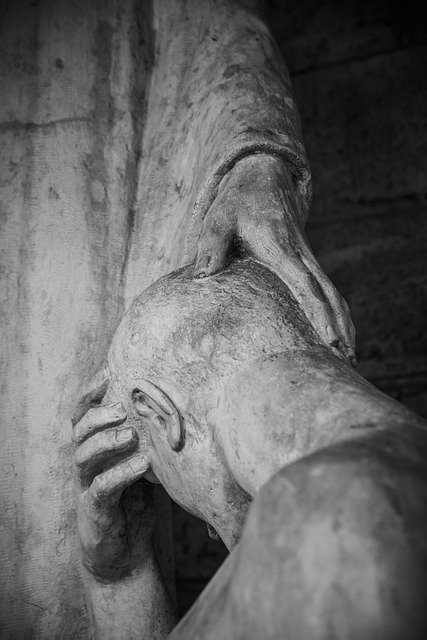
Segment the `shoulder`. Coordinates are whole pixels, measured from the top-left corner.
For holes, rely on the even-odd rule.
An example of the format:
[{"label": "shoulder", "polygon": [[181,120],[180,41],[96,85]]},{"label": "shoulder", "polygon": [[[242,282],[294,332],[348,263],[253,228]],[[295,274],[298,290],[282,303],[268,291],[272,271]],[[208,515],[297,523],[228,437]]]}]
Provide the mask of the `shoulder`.
[{"label": "shoulder", "polygon": [[239,637],[288,638],[341,637],[387,639],[405,637],[422,638],[427,631],[427,617],[423,600],[427,587],[427,474],[421,443],[425,441],[425,434],[397,437],[395,433],[384,430],[374,438],[360,438],[338,444],[306,457],[279,471],[262,489],[252,505],[239,547],[229,598],[230,616],[246,629]]}]

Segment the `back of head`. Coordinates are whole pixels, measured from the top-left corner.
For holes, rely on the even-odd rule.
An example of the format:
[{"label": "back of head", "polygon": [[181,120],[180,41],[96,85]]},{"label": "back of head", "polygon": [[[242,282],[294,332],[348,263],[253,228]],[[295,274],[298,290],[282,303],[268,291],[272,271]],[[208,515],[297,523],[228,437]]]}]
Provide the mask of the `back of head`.
[{"label": "back of head", "polygon": [[211,384],[243,363],[267,354],[296,349],[306,349],[319,344],[319,339],[287,287],[279,278],[262,265],[250,259],[233,261],[223,272],[202,280],[193,280],[193,266],[184,267],[161,278],[143,292],[133,303],[122,319],[110,348],[109,363],[112,378],[123,382],[138,377],[146,378],[158,385],[192,392]]}]

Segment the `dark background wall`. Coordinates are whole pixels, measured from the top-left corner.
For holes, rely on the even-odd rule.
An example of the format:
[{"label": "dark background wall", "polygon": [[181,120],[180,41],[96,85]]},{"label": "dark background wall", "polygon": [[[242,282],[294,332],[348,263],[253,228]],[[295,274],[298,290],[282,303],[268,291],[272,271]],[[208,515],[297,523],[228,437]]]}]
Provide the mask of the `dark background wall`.
[{"label": "dark background wall", "polygon": [[[349,303],[357,331],[358,371],[381,389],[427,418],[427,259],[427,18],[423,3],[412,0],[286,0],[269,0],[271,26],[288,65],[300,109],[303,131],[313,174],[315,199],[307,230],[314,251],[324,269]],[[179,604],[182,612],[187,609],[226,555],[223,545],[208,538],[205,526],[174,506],[174,529],[176,544],[176,573]]]}]

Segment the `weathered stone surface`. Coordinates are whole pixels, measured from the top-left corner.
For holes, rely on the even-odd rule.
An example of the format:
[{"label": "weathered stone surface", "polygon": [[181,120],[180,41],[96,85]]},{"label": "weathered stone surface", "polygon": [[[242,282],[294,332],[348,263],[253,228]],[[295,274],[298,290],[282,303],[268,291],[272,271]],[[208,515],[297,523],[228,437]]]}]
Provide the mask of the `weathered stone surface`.
[{"label": "weathered stone surface", "polygon": [[[326,638],[332,629],[340,629],[344,637],[399,640],[411,621],[410,639],[421,640],[427,628],[423,596],[427,583],[427,515],[424,504],[427,497],[427,429],[423,420],[373,387],[323,344],[284,283],[257,261],[235,259],[224,271],[200,282],[194,280],[192,265],[161,278],[138,297],[124,316],[115,335],[109,355],[108,374],[112,398],[120,399],[136,438],[126,460],[134,474],[142,461],[141,475],[152,482],[160,481],[174,500],[207,522],[221,537],[232,554],[182,623],[172,633],[171,638],[262,637],[277,640],[285,632],[291,638]],[[122,590],[130,603],[136,597],[131,583],[116,581],[112,612]],[[108,425],[94,436],[108,440],[112,431]],[[120,467],[120,440],[116,433],[117,473]],[[115,624],[126,624],[119,607]],[[112,450],[105,448],[105,454],[113,465]],[[93,455],[94,474],[100,461]],[[98,625],[106,615],[99,609]],[[115,484],[109,490],[116,496]]]},{"label": "weathered stone surface", "polygon": [[[427,349],[425,343],[426,294],[425,289],[426,260],[425,255],[427,221],[426,210],[427,177],[426,160],[427,129],[425,114],[427,91],[424,78],[426,65],[425,9],[421,3],[404,1],[359,3],[336,0],[319,3],[312,0],[294,2],[270,2],[270,23],[289,68],[301,113],[303,131],[314,176],[314,207],[308,222],[309,239],[320,262],[349,303],[356,323],[359,370],[383,390],[427,417]],[[177,557],[181,558],[182,548],[191,549],[185,512],[178,521],[184,521],[176,535]],[[188,590],[193,593],[196,575],[191,573]],[[212,575],[223,558],[218,553],[218,563],[212,558]]]},{"label": "weathered stone surface", "polygon": [[427,98],[423,77],[426,58],[425,35],[420,27],[424,22],[424,8],[419,3],[375,2],[365,6],[355,3],[315,3],[307,1],[285,8],[296,19],[280,22],[284,4],[272,3],[273,24],[285,38],[278,41],[294,74],[293,82],[301,108],[303,127],[314,176],[315,193],[313,210],[308,225],[308,234],[321,263],[350,303],[356,325],[360,371],[385,390],[426,415],[425,376],[427,371],[424,321],[426,302],[425,281],[426,265],[424,251],[426,231],[426,158],[427,123],[423,106]]},{"label": "weathered stone surface", "polygon": [[[87,628],[79,592],[71,587],[80,581],[73,567],[76,551],[66,534],[72,529],[69,507],[70,491],[63,478],[69,473],[68,418],[72,403],[100,364],[124,304],[149,281],[180,262],[179,247],[172,256],[151,242],[147,220],[142,215],[126,293],[117,291],[128,250],[117,239],[130,232],[135,213],[136,161],[146,104],[143,91],[152,57],[135,44],[152,41],[148,3],[94,3],[90,16],[87,2],[15,2],[2,12],[2,139],[2,218],[5,222],[2,316],[2,355],[10,361],[9,376],[1,390],[11,394],[12,404],[6,408],[2,455],[7,482],[2,484],[5,523],[9,526],[3,557],[4,613],[2,620],[4,637],[76,637]],[[315,174],[316,199],[310,236],[326,269],[354,307],[359,333],[361,369],[391,394],[420,409],[425,399],[425,353],[420,332],[424,324],[424,258],[423,231],[424,209],[416,204],[425,202],[425,120],[421,119],[426,101],[422,68],[426,66],[424,49],[409,50],[425,42],[423,22],[415,19],[413,4],[369,3],[315,3],[277,3],[274,24],[287,40],[280,43],[292,68]],[[380,216],[372,229],[379,243],[388,233],[390,211],[401,211],[402,226],[392,224],[392,244],[399,233],[406,236],[405,217],[413,240],[399,244],[403,259],[380,247],[378,263],[372,257],[373,245],[364,233],[366,215]],[[71,313],[79,314],[83,330],[78,336],[70,333]],[[370,272],[361,268],[360,244],[368,245]],[[352,256],[364,274],[359,287],[358,272],[350,266]],[[52,557],[50,540],[58,534],[61,541]],[[154,171],[157,185],[164,179],[164,165]],[[26,444],[35,442],[35,455],[25,458]],[[383,310],[385,304],[396,310],[396,321]],[[385,279],[391,262],[396,284]],[[319,68],[319,79],[310,81],[310,68]],[[348,253],[337,256],[341,236]],[[419,353],[409,344],[412,337],[420,341]],[[148,274],[144,260],[149,254],[153,268]],[[39,515],[48,507],[53,519]],[[27,296],[17,295],[18,288],[32,292]],[[315,229],[316,221],[334,223]],[[45,604],[53,598],[57,604],[53,610]],[[388,48],[398,49],[393,56],[384,55]],[[377,60],[357,61],[381,53]],[[333,232],[337,247],[328,246]],[[351,283],[342,271],[349,266]],[[63,618],[74,621],[70,625],[57,622]],[[347,135],[352,159],[347,160]],[[152,197],[141,201],[158,206]],[[357,245],[352,255],[351,233]],[[56,482],[58,491],[45,489]],[[102,256],[95,264],[93,252]]]}]

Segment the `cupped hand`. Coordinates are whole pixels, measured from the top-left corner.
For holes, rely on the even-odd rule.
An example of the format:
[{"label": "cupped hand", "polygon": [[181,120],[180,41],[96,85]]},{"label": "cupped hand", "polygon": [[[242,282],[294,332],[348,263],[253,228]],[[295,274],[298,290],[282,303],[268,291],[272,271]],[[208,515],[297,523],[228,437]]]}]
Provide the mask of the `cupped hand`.
[{"label": "cupped hand", "polygon": [[75,483],[77,502],[77,521],[83,564],[88,571],[97,578],[104,581],[112,581],[128,575],[137,565],[144,562],[149,552],[152,530],[154,525],[153,486],[142,479],[149,468],[148,460],[138,447],[139,441],[136,429],[125,425],[127,414],[122,404],[93,406],[80,418],[82,411],[80,406],[78,420],[73,427],[73,440],[75,444]]},{"label": "cupped hand", "polygon": [[238,162],[220,184],[218,195],[206,215],[199,242],[195,273],[196,279],[211,275],[225,268],[230,252],[237,247],[266,266],[284,281],[323,342],[337,355],[345,358],[355,365],[355,332],[348,306],[315,259],[304,232],[304,224],[298,207],[291,175],[283,160],[279,157],[264,155],[253,155]]}]

